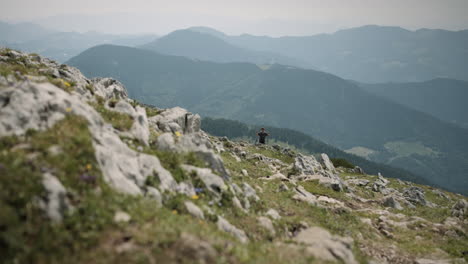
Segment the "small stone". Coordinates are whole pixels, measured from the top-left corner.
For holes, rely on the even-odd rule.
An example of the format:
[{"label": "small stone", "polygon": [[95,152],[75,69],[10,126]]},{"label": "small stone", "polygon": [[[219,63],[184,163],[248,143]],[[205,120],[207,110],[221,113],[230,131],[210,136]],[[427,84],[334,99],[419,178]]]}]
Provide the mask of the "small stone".
[{"label": "small stone", "polygon": [[386,197],[383,202],[383,205],[387,207],[393,208],[398,210],[402,210],[403,208],[397,200],[392,196],[388,196],[390,197]]},{"label": "small stone", "polygon": [[203,220],[204,218],[204,214],[203,212],[200,208],[190,201],[187,201],[184,203],[186,208],[191,215],[195,217]]},{"label": "small stone", "polygon": [[280,184],[278,188],[278,191],[281,192],[289,191],[289,187],[284,183],[283,182],[281,183]]},{"label": "small stone", "polygon": [[274,220],[277,220],[281,218],[281,217],[278,212],[279,211],[277,211],[274,209],[270,209],[264,214],[267,216],[268,216]]},{"label": "small stone", "polygon": [[268,218],[263,216],[259,216],[257,219],[260,226],[264,227],[266,229],[273,235],[276,233],[271,220]]},{"label": "small stone", "polygon": [[114,216],[114,222],[119,223],[125,223],[130,221],[131,220],[131,216],[127,213],[122,211],[117,211]]},{"label": "small stone", "polygon": [[248,173],[247,170],[243,169],[242,169],[241,171],[242,175],[246,177],[250,175]]}]

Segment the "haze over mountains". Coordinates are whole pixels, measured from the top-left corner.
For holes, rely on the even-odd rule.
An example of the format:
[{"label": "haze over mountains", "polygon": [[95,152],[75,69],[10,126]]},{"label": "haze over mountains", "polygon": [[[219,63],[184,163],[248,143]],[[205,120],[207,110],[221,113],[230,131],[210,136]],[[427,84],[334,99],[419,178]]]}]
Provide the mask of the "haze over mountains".
[{"label": "haze over mountains", "polygon": [[311,67],[310,63],[296,59],[291,58],[271,52],[263,51],[255,51],[233,45],[214,35],[188,29],[186,30],[178,30],[171,33],[154,41],[141,46],[141,48],[158,52],[164,54],[182,56],[202,60],[218,62],[249,62],[257,64],[274,64],[276,63],[288,65],[294,65],[304,67]]},{"label": "haze over mountains", "polygon": [[[327,73],[281,65],[259,66],[247,63],[228,63],[222,64],[204,61],[199,61],[176,56],[167,56],[140,49],[107,45],[103,45],[88,50],[67,62],[81,69],[87,76],[111,76],[120,80],[126,85],[132,97],[145,103],[166,107],[179,105],[206,116],[229,118],[255,124],[263,124],[295,129],[301,131],[356,154],[365,156],[370,159],[407,169],[416,174],[444,187],[461,192],[466,192],[468,164],[468,133],[465,129],[442,121],[428,114],[423,113],[368,92],[353,83]],[[362,150],[368,154],[362,154]]]},{"label": "haze over mountains", "polygon": [[335,74],[343,78],[366,82],[396,82],[423,81],[440,77],[468,80],[468,47],[468,30],[456,31],[425,29],[410,31],[399,27],[369,26],[361,27],[337,31],[336,33],[299,37],[282,37],[276,38],[265,36],[254,36],[246,34],[238,36],[228,36],[220,32],[210,29],[197,27],[192,30],[211,34],[237,46],[254,50],[272,52],[293,58],[302,59],[317,69]]},{"label": "haze over mountains", "polygon": [[60,62],[64,62],[88,48],[101,44],[114,44],[130,46],[137,46],[146,43],[155,39],[157,35],[114,35],[95,32],[77,33],[79,32],[62,32],[46,29],[40,26],[31,23],[13,24],[4,23],[0,21],[0,45],[24,51],[37,53],[56,60]]},{"label": "haze over mountains", "polygon": [[468,95],[468,82],[464,81],[438,78],[429,81],[408,83],[393,83],[371,84],[358,84],[363,88],[370,92],[387,98],[404,105],[422,112],[428,113],[440,119],[463,127],[468,129],[468,105],[467,101]]}]

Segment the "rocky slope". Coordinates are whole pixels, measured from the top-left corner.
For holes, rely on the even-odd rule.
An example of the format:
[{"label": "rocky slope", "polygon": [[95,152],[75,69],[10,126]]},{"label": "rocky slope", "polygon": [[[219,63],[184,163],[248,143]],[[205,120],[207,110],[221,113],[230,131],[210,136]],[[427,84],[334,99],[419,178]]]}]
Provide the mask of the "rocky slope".
[{"label": "rocky slope", "polygon": [[463,196],[407,182],[366,174],[358,168],[352,169],[335,168],[325,153],[315,157],[278,146],[259,146],[211,136],[200,130],[200,117],[181,108],[161,109],[147,107],[129,98],[125,89],[118,81],[107,78],[87,79],[76,69],[38,56],[2,49],[0,53],[0,186],[0,253],[5,263],[61,263],[65,257],[68,263],[322,263],[465,263],[468,255],[467,220],[468,204]]}]

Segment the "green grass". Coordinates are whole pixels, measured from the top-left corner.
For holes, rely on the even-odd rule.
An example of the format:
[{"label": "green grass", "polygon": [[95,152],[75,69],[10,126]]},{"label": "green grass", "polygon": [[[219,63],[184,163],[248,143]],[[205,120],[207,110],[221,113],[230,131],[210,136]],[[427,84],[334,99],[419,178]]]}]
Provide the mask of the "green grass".
[{"label": "green grass", "polygon": [[89,104],[94,107],[97,112],[103,117],[105,121],[111,124],[116,129],[120,131],[129,131],[131,128],[133,124],[133,118],[129,115],[110,110],[106,108],[105,107],[103,103],[99,102],[99,99],[98,102],[92,103]]},{"label": "green grass", "polygon": [[245,168],[248,172],[250,177],[256,178],[270,176],[273,174],[266,164],[260,162],[256,165],[254,160],[241,160],[241,162],[237,162],[234,157],[232,157],[228,152],[224,152],[220,154],[223,159],[225,167],[230,170],[233,176],[241,176],[241,170]]},{"label": "green grass", "polygon": [[292,157],[275,150],[268,148],[270,147],[256,146],[251,146],[247,148],[248,152],[261,154],[267,157],[277,159],[287,164],[293,163],[294,162],[294,158]]}]

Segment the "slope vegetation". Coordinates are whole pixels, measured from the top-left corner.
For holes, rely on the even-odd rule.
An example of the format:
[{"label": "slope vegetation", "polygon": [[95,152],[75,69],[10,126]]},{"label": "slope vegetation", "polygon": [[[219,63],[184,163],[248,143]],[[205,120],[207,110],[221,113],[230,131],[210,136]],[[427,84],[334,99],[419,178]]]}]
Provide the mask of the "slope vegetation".
[{"label": "slope vegetation", "polygon": [[200,117],[178,107],[169,109],[151,108],[129,98],[121,83],[110,78],[87,79],[77,69],[36,56],[2,49],[0,53],[0,174],[0,202],[1,214],[0,251],[3,263],[64,263],[113,263],[367,263],[371,261],[397,263],[437,263],[466,261],[468,203],[463,196],[404,181],[359,173],[353,169],[335,168],[325,153],[316,157],[280,147],[259,146],[211,136],[200,130]]}]

